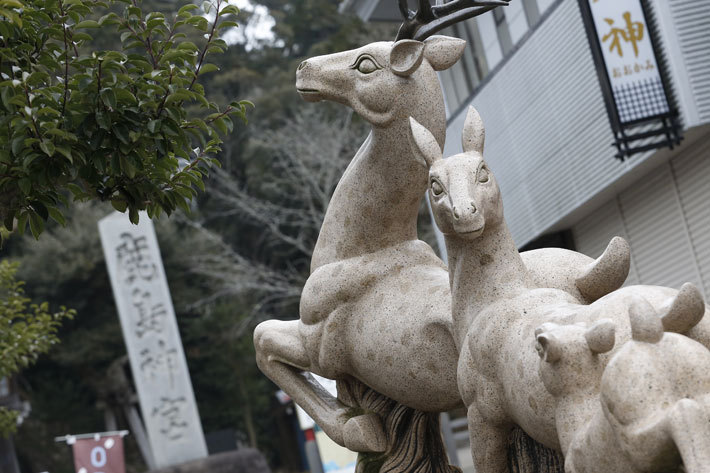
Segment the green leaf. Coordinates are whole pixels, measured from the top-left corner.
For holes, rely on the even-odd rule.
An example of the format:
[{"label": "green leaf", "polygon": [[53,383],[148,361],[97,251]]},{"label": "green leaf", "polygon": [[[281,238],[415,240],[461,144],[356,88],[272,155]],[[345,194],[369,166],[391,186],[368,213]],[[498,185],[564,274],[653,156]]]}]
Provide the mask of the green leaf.
[{"label": "green leaf", "polygon": [[196,5],[197,4],[189,3],[181,7],[178,11],[178,15],[200,8]]},{"label": "green leaf", "polygon": [[55,151],[55,147],[53,143],[49,140],[46,139],[41,141],[39,145],[41,150],[47,155],[51,157],[52,156],[53,156]]},{"label": "green leaf", "polygon": [[81,197],[85,194],[84,190],[79,186],[73,183],[67,183],[65,187],[72,192],[73,195],[75,199]]},{"label": "green leaf", "polygon": [[70,163],[73,163],[73,158],[71,149],[67,147],[61,146],[56,146],[56,151],[63,155]]},{"label": "green leaf", "polygon": [[210,63],[206,63],[201,66],[201,68],[198,75],[200,75],[211,72],[220,70],[219,69],[219,67],[214,64]]},{"label": "green leaf", "polygon": [[111,202],[112,206],[118,211],[122,213],[126,211],[127,207],[127,203],[125,200],[119,199],[112,199]]},{"label": "green leaf", "polygon": [[18,181],[18,185],[23,193],[25,195],[29,195],[32,187],[31,182],[29,178],[23,178]]},{"label": "green leaf", "polygon": [[98,28],[101,26],[98,21],[90,20],[85,20],[78,23],[73,27],[78,28]]},{"label": "green leaf", "polygon": [[161,121],[162,120],[154,119],[156,120],[152,120],[147,124],[147,128],[150,133],[155,133],[157,129],[158,130],[160,129]]},{"label": "green leaf", "polygon": [[25,211],[26,212],[22,212],[18,218],[17,223],[17,229],[19,234],[23,236],[26,226],[28,217],[28,213]]},{"label": "green leaf", "polygon": [[36,213],[31,211],[29,212],[30,222],[30,228],[31,232],[35,239],[39,239],[40,234],[44,231],[44,220]]},{"label": "green leaf", "polygon": [[100,91],[100,96],[104,105],[112,109],[116,109],[116,97],[113,89],[109,88],[105,88]]},{"label": "green leaf", "polygon": [[235,5],[228,5],[221,10],[220,15],[224,15],[231,14],[236,15],[240,12],[239,11],[238,7]]},{"label": "green leaf", "polygon": [[44,203],[35,200],[31,202],[32,207],[39,216],[45,221],[49,218],[49,213],[47,208]]},{"label": "green leaf", "polygon": [[133,207],[132,206],[129,210],[129,218],[130,222],[137,225],[139,222],[139,214],[137,209]]},{"label": "green leaf", "polygon": [[66,225],[66,220],[62,213],[55,207],[49,207],[48,209],[49,215],[51,218],[61,225],[64,226]]},{"label": "green leaf", "polygon": [[237,23],[233,21],[224,21],[220,23],[217,28],[220,30],[224,28],[237,27],[239,26],[238,23]]}]

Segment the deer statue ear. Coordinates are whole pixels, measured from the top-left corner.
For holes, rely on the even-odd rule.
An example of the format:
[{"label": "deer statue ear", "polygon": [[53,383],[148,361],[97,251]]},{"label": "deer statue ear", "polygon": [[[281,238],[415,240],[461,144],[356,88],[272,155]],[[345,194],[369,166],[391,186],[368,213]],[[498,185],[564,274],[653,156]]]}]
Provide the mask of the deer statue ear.
[{"label": "deer statue ear", "polygon": [[439,35],[435,35],[428,38],[424,41],[425,48],[424,55],[434,70],[439,71],[448,69],[456,63],[461,57],[464,51],[466,45],[466,41],[462,39]]},{"label": "deer statue ear", "polygon": [[400,76],[409,76],[419,67],[423,59],[424,43],[413,40],[406,39],[395,42],[390,52],[390,65],[393,72]]},{"label": "deer statue ear", "polygon": [[550,363],[554,363],[560,360],[562,355],[562,350],[560,342],[554,335],[547,333],[541,333],[536,336],[538,354],[543,361]]},{"label": "deer statue ear", "polygon": [[438,143],[429,130],[415,120],[414,118],[410,117],[410,132],[409,136],[411,149],[418,162],[428,168],[436,161],[442,159],[443,155]]},{"label": "deer statue ear", "polygon": [[476,109],[471,106],[469,106],[463,129],[462,140],[462,147],[465,152],[475,152],[481,155],[483,154],[484,143],[485,139],[485,130],[482,119]]},{"label": "deer statue ear", "polygon": [[613,321],[609,319],[601,319],[594,323],[585,333],[585,338],[590,349],[593,353],[598,354],[609,352],[614,347],[615,341],[615,325]]}]

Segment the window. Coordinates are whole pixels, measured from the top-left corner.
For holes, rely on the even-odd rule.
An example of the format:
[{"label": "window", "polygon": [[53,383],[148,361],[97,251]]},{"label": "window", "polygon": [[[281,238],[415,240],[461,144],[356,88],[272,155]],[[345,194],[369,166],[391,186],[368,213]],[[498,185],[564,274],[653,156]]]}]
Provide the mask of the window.
[{"label": "window", "polygon": [[539,21],[540,17],[540,12],[537,4],[537,0],[522,0],[522,4],[524,9],[528,25],[531,28]]},{"label": "window", "polygon": [[446,100],[449,112],[453,112],[466,100],[470,97],[475,89],[489,72],[478,27],[475,18],[464,22],[455,24],[442,33],[466,40],[467,45],[461,60],[448,70],[441,73],[441,77],[446,94]]},{"label": "window", "polygon": [[513,45],[510,33],[506,19],[504,9],[500,8],[495,8],[493,11],[496,27],[498,37],[504,57],[511,51]]}]

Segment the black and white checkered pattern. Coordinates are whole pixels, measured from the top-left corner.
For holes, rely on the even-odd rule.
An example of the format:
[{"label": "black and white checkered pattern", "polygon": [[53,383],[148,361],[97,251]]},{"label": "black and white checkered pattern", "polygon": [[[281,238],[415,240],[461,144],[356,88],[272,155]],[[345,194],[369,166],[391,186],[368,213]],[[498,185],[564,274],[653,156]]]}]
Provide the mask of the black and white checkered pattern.
[{"label": "black and white checkered pattern", "polygon": [[635,82],[631,84],[613,87],[614,98],[616,103],[620,119],[622,123],[627,123],[668,113],[669,109],[668,103],[661,80],[657,78]]}]

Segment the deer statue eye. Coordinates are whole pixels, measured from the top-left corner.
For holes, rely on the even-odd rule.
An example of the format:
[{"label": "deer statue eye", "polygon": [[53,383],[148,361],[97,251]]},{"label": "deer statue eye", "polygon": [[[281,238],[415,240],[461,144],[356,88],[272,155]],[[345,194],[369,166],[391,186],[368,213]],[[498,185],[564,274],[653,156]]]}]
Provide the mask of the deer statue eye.
[{"label": "deer statue eye", "polygon": [[444,191],[444,190],[441,184],[436,180],[432,180],[430,185],[432,192],[435,196],[437,196],[441,195]]},{"label": "deer statue eye", "polygon": [[364,74],[368,74],[373,72],[379,68],[374,61],[368,57],[364,57],[358,62],[357,67],[358,71]]},{"label": "deer statue eye", "polygon": [[489,181],[489,172],[486,167],[482,167],[478,172],[478,182],[483,183],[485,183]]}]

